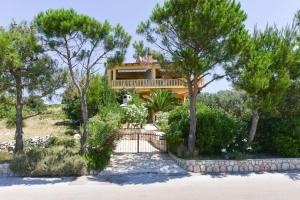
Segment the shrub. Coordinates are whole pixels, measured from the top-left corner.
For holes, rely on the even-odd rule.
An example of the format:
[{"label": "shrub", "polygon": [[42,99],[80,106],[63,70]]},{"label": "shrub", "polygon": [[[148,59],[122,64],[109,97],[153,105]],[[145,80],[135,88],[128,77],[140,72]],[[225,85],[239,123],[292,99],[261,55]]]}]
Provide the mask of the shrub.
[{"label": "shrub", "polygon": [[51,136],[48,141],[48,145],[49,147],[54,146],[64,146],[66,148],[74,148],[79,146],[78,141],[76,141],[73,137],[69,137],[65,136],[66,137],[59,136],[61,137]]},{"label": "shrub", "polygon": [[158,126],[159,126],[162,131],[167,132],[168,130],[168,123],[169,113],[167,112],[159,112],[157,113],[156,114],[156,122]]},{"label": "shrub", "polygon": [[[237,141],[235,141],[236,138],[240,138],[240,135],[244,134],[243,130],[245,124],[237,118],[227,113],[222,110],[211,108],[202,104],[198,103],[197,106],[197,118],[196,141],[196,148],[200,155],[220,155],[224,149],[227,153],[229,151],[233,151],[235,147],[231,144]],[[187,105],[183,105],[170,112],[169,123],[169,131],[167,132],[167,136],[168,144],[171,150],[177,148],[180,143],[187,145],[187,139],[189,131],[189,114]],[[233,149],[229,149],[230,146]]]},{"label": "shrub", "polygon": [[274,138],[280,136],[290,137],[292,141],[293,139],[299,140],[300,138],[300,122],[299,118],[295,116],[294,118],[286,118],[285,116],[279,115],[273,112],[271,113],[262,113],[258,124],[256,137],[254,141],[256,152],[261,153],[273,155],[279,154],[278,153],[276,146],[274,143]]},{"label": "shrub", "polygon": [[83,175],[87,174],[87,166],[85,161],[82,157],[78,155],[78,151],[70,148],[66,148],[62,146],[57,146],[49,148],[35,148],[21,154],[17,154],[14,159],[11,163],[10,168],[14,173],[20,176],[66,176]]},{"label": "shrub", "polygon": [[141,127],[146,123],[148,114],[147,108],[141,104],[142,105],[131,104],[125,105],[127,106],[122,107],[123,114],[122,123],[132,124],[135,127],[141,126],[139,127]]},{"label": "shrub", "polygon": [[43,100],[43,99],[32,96],[28,96],[30,97],[26,97],[24,101],[25,105],[32,111],[39,113],[41,113],[41,112],[46,110],[47,109],[46,105]]},{"label": "shrub", "polygon": [[287,157],[299,157],[300,155],[300,140],[295,139],[289,136],[282,135],[278,135],[273,138],[273,143],[275,150],[276,148],[277,155]]},{"label": "shrub", "polygon": [[[89,117],[93,117],[100,111],[104,108],[113,106],[118,105],[117,96],[116,92],[110,88],[107,82],[106,78],[99,75],[94,75],[91,80],[89,87],[87,91],[87,99],[88,111]],[[70,86],[70,87],[66,89],[63,95],[62,104],[64,104],[63,109],[69,119],[76,121],[82,121],[80,102],[78,94],[76,89],[74,86]]]},{"label": "shrub", "polygon": [[87,151],[84,156],[86,158],[88,165],[91,169],[98,170],[102,170],[108,163],[111,156],[115,140],[117,136],[116,130],[120,127],[121,114],[116,111],[111,111],[106,114],[100,113],[89,120],[89,128],[90,134],[87,143]]}]

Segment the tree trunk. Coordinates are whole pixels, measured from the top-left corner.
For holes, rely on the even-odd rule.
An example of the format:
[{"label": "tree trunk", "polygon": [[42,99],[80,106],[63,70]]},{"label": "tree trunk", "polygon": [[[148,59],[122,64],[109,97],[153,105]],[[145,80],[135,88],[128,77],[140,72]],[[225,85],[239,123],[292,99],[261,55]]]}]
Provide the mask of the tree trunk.
[{"label": "tree trunk", "polygon": [[23,142],[23,129],[22,124],[23,118],[22,114],[23,106],[22,91],[21,78],[18,76],[16,76],[16,106],[15,104],[16,112],[16,123],[15,142],[15,147],[14,151],[15,153],[22,152],[23,150],[24,145]]},{"label": "tree trunk", "polygon": [[253,110],[252,113],[252,117],[251,128],[249,133],[248,144],[252,143],[254,139],[256,132],[259,119],[259,115],[257,110]]},{"label": "tree trunk", "polygon": [[190,126],[188,140],[188,152],[193,152],[195,147],[196,137],[196,125],[197,121],[196,110],[196,100],[197,94],[193,89],[193,85],[191,80],[189,78],[188,80],[189,97],[190,101]]},{"label": "tree trunk", "polygon": [[83,93],[80,98],[81,105],[82,117],[82,125],[83,131],[80,142],[81,146],[80,147],[80,152],[83,153],[86,151],[86,144],[88,136],[88,113],[87,104],[86,95],[87,94]]}]

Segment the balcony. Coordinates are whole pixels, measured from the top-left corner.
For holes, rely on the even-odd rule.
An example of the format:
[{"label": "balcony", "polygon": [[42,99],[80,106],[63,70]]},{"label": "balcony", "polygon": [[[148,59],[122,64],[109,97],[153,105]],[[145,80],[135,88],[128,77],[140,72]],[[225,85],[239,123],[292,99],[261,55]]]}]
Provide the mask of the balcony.
[{"label": "balcony", "polygon": [[140,88],[171,88],[187,88],[187,86],[184,80],[180,79],[133,79],[131,80],[111,80],[111,84],[112,88],[116,89],[129,88],[127,89]]}]

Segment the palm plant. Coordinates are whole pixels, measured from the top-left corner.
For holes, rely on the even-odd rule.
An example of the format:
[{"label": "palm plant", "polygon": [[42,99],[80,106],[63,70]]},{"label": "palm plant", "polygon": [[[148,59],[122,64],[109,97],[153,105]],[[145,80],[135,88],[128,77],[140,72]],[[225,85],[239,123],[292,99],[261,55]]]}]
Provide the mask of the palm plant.
[{"label": "palm plant", "polygon": [[178,105],[179,101],[174,95],[172,91],[168,90],[163,90],[157,89],[159,90],[153,90],[150,96],[146,96],[143,98],[145,98],[147,103],[146,104],[147,108],[151,111],[151,114],[153,118],[153,123],[155,120],[155,114],[160,111],[163,112],[167,112],[171,110],[177,105]]}]

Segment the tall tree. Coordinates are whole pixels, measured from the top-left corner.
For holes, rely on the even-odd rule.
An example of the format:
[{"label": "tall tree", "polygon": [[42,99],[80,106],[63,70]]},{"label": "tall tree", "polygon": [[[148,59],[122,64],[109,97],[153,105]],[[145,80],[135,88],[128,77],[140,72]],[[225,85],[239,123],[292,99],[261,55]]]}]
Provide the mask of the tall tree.
[{"label": "tall tree", "polygon": [[251,39],[245,44],[247,50],[244,51],[239,58],[235,66],[227,69],[229,76],[236,87],[247,92],[251,98],[251,101],[249,105],[252,110],[252,122],[248,142],[251,143],[254,139],[259,119],[260,112],[269,111],[280,103],[284,95],[290,86],[291,84],[292,69],[296,67],[299,57],[297,52],[295,51],[297,46],[294,29],[288,28],[279,31],[276,27],[268,27],[262,32],[255,29]]},{"label": "tall tree", "polygon": [[142,41],[135,41],[132,46],[133,46],[134,50],[135,48],[135,54],[134,52],[133,58],[139,61],[143,61],[144,58],[147,54],[148,49],[144,46],[144,42]]},{"label": "tall tree", "polygon": [[131,38],[120,25],[113,27],[106,21],[103,23],[98,22],[97,20],[88,16],[76,13],[74,10],[67,10],[61,9],[59,10],[49,10],[38,14],[35,20],[38,30],[41,34],[43,39],[49,47],[49,49],[56,53],[56,55],[60,57],[62,62],[67,65],[72,81],[75,86],[80,97],[83,131],[81,139],[81,152],[85,152],[88,133],[88,114],[86,94],[89,86],[91,75],[97,72],[102,63],[106,61],[108,66],[110,66],[122,62]]},{"label": "tall tree", "polygon": [[[229,63],[236,58],[242,48],[243,42],[248,36],[243,23],[246,19],[246,14],[241,8],[240,4],[232,0],[166,0],[163,6],[157,5],[154,9],[149,19],[138,26],[137,32],[145,36],[148,42],[156,45],[161,53],[159,60],[162,66],[171,70],[185,78],[189,89],[190,111],[190,127],[188,139],[188,151],[193,151],[195,146],[196,118],[196,99],[199,92],[205,87],[214,81],[223,77],[225,74],[218,73],[220,70],[213,71],[218,66],[222,66]],[[205,77],[211,77],[204,85],[199,85],[199,81]]]},{"label": "tall tree", "polygon": [[41,98],[53,93],[57,89],[63,85],[65,78],[63,70],[58,68],[55,62],[51,58],[44,54],[44,50],[39,41],[34,27],[25,22],[18,24],[12,23],[6,32],[5,30],[0,31],[0,91],[5,91],[13,94],[15,98],[16,120],[16,132],[15,137],[16,141],[15,148],[15,152],[19,152],[23,151],[23,128],[22,126],[23,116],[24,92],[36,98]]}]

